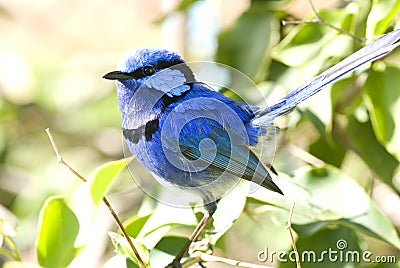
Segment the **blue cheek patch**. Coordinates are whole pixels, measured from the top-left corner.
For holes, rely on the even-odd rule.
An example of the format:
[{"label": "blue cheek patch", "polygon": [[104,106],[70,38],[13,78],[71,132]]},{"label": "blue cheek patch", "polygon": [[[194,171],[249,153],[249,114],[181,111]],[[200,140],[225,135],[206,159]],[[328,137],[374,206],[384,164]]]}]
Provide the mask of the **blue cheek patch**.
[{"label": "blue cheek patch", "polygon": [[190,86],[188,85],[182,85],[177,87],[176,87],[172,89],[168,92],[166,94],[170,97],[177,96],[181,96],[181,94],[189,90],[190,90]]},{"label": "blue cheek patch", "polygon": [[179,96],[190,89],[190,86],[186,84],[188,82],[184,74],[180,70],[176,69],[171,69],[167,68],[152,76],[147,79],[144,84],[147,87],[152,88],[163,92],[170,97]]}]

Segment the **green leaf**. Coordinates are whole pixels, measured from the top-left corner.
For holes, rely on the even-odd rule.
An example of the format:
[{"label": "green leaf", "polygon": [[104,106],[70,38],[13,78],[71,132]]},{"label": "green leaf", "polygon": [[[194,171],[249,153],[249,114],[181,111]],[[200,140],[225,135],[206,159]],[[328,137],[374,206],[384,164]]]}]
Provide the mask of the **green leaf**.
[{"label": "green leaf", "polygon": [[392,66],[384,66],[380,69],[374,68],[371,70],[365,85],[365,92],[366,94],[368,107],[371,115],[371,120],[373,128],[378,140],[394,155],[400,160],[400,116],[400,90],[398,90],[398,86],[400,83],[400,69]]},{"label": "green leaf", "polygon": [[[109,232],[109,235],[117,253],[122,256],[124,256],[130,259],[136,263],[138,265],[138,261],[128,242],[124,236],[118,234],[113,232]],[[133,238],[131,238],[132,241],[140,256],[142,260],[146,266],[149,266],[150,261],[150,257],[149,250],[141,243],[137,240]]]},{"label": "green leaf", "polygon": [[[166,264],[171,263],[174,258],[180,251],[188,240],[186,237],[173,236],[167,235],[161,239],[157,245],[152,249],[150,253],[151,265],[153,267],[165,267]],[[186,256],[189,254],[185,254],[185,258]]]},{"label": "green leaf", "polygon": [[[249,10],[244,13],[237,19],[232,27],[221,32],[218,41],[219,46],[216,55],[216,61],[235,68],[244,73],[256,82],[261,80],[268,74],[268,67],[270,63],[269,50],[277,41],[279,24],[273,13],[257,7],[257,5],[249,7]],[[232,84],[235,84],[235,77],[232,77],[233,81]],[[238,85],[233,88],[239,88]]]},{"label": "green leaf", "polygon": [[370,11],[367,21],[366,37],[370,38],[379,35],[383,34],[390,25],[395,17],[398,13],[400,9],[400,0],[374,0],[372,6],[371,13]]},{"label": "green leaf", "polygon": [[103,268],[116,268],[114,267],[123,268],[141,268],[141,267],[130,259],[118,254],[109,259],[104,265]]},{"label": "green leaf", "polygon": [[288,34],[273,50],[273,58],[278,61],[284,63],[285,65],[298,67],[299,66],[303,66],[316,58],[318,58],[322,48],[331,41],[336,34],[331,32],[329,35],[319,24],[303,24],[297,27]]},{"label": "green leaf", "polygon": [[68,199],[64,197],[50,197],[45,203],[40,214],[37,239],[37,255],[39,264],[44,267],[66,267],[78,253],[78,249],[74,245],[77,236],[79,231],[79,223],[77,218],[68,205]]},{"label": "green leaf", "polygon": [[[215,245],[220,238],[228,231],[233,224],[239,217],[243,211],[246,203],[246,196],[243,187],[235,187],[225,196],[218,202],[218,206],[216,211],[213,216],[213,225],[214,229],[211,233],[206,235],[212,245]],[[239,186],[243,186],[242,184]]]},{"label": "green leaf", "polygon": [[375,135],[370,121],[360,122],[353,116],[347,117],[346,134],[349,136],[347,141],[343,141],[341,137],[339,137],[338,142],[345,142],[345,146],[355,151],[375,173],[379,176],[382,181],[391,186],[393,185],[393,176],[398,165],[399,165],[399,161],[392,155],[385,148],[377,139]]},{"label": "green leaf", "polygon": [[315,127],[319,134],[319,138],[314,142],[310,145],[309,152],[310,153],[326,163],[333,165],[339,168],[345,156],[345,151],[343,147],[338,144],[333,138],[329,130],[330,126],[326,126],[315,113],[307,109],[306,109],[302,115],[302,119],[308,119]]},{"label": "green leaf", "polygon": [[297,171],[294,179],[310,192],[309,203],[324,210],[329,210],[340,216],[335,222],[340,224],[349,225],[361,232],[387,242],[395,247],[400,248],[400,240],[395,229],[389,220],[378,210],[373,202],[370,198],[364,191],[355,181],[343,174],[337,169],[327,167],[325,168],[305,169]]},{"label": "green leaf", "polygon": [[295,202],[295,207],[292,222],[293,229],[301,236],[307,236],[324,229],[329,226],[336,226],[340,225],[350,227],[367,235],[377,238],[390,244],[395,247],[400,248],[400,240],[395,229],[392,224],[376,207],[374,203],[361,187],[351,178],[344,174],[339,170],[331,166],[327,166],[323,168],[311,168],[307,167],[296,170],[291,184],[285,183],[283,174],[280,174],[280,185],[285,194],[286,198],[282,197],[262,191],[251,195],[251,197],[263,202],[276,209],[276,216],[283,225],[288,221],[288,212],[293,202]]},{"label": "green leaf", "polygon": [[328,164],[338,167],[340,167],[345,156],[345,151],[343,147],[336,143],[328,133],[325,135],[320,137],[317,141],[310,145],[309,152],[314,156]]},{"label": "green leaf", "polygon": [[136,238],[142,242],[148,249],[152,250],[159,241],[170,231],[172,227],[191,227],[188,229],[193,230],[196,225],[196,218],[192,210],[188,208],[180,208],[158,203],[157,206],[140,230]]},{"label": "green leaf", "polygon": [[153,213],[154,212],[150,212],[150,213],[141,216],[137,215],[128,220],[124,223],[125,228],[129,235],[133,237],[137,237],[143,227],[147,221]]},{"label": "green leaf", "polygon": [[[362,252],[360,248],[358,238],[354,231],[344,226],[338,226],[334,228],[322,230],[310,236],[300,236],[296,242],[297,249],[300,256],[301,264],[301,268],[317,268],[322,267],[326,268],[357,267],[356,265],[362,260]],[[282,262],[279,267],[285,268],[286,267],[293,267],[293,263],[289,262]],[[287,258],[289,261],[289,257],[287,254]]]},{"label": "green leaf", "polygon": [[[296,88],[303,82],[313,77],[352,53],[357,48],[357,44],[353,38],[346,34],[343,34],[336,30],[319,23],[303,23],[293,27],[285,38],[273,49],[272,54],[273,59],[288,66],[287,70],[283,71],[278,80],[278,83],[285,88]],[[354,33],[356,27],[355,23],[358,18],[355,14],[357,7],[356,3],[352,3],[343,8],[332,10],[319,10],[318,13],[323,20],[341,29]]]},{"label": "green leaf", "polygon": [[[332,62],[332,57],[337,58],[342,58],[350,54],[353,50],[353,40],[348,36],[342,34],[319,23],[313,24],[301,24],[293,29],[273,50],[273,58],[289,66],[293,66],[305,68],[307,66],[315,72],[317,72],[327,63]],[[351,21],[354,14],[345,9],[339,9],[337,10],[322,10],[318,13],[325,21],[342,28],[342,24],[350,24],[346,21]],[[342,49],[337,49],[338,46]]]},{"label": "green leaf", "polygon": [[362,101],[362,92],[363,88],[357,76],[354,75],[348,78],[341,79],[333,84],[331,92],[330,91],[332,105],[334,112],[346,115],[350,115],[354,113]]},{"label": "green leaf", "polygon": [[177,236],[165,236],[159,241],[155,247],[155,249],[159,250],[172,256],[176,256],[187,242],[189,238]]},{"label": "green leaf", "polygon": [[[157,246],[162,245],[166,242],[161,242],[168,233],[169,238],[175,237],[177,241],[187,241],[186,237],[192,232],[197,224],[196,218],[192,209],[184,208],[179,208],[158,203],[155,209],[142,216],[136,216],[126,223],[126,227],[130,235],[134,235],[138,241],[139,241],[149,249],[153,250]],[[245,204],[245,196],[242,188],[235,188],[225,197],[220,200],[217,211],[213,217],[213,223],[214,229],[205,235],[214,245],[218,239],[229,229],[234,221],[240,216]],[[176,237],[176,230],[180,234]],[[184,243],[178,246],[180,249]],[[163,251],[162,248],[157,250]],[[186,232],[182,233],[183,229]],[[172,237],[170,233],[174,234]]]},{"label": "green leaf", "polygon": [[98,205],[102,200],[107,190],[120,172],[127,164],[127,159],[122,159],[115,161],[109,162],[104,164],[97,169],[95,174],[88,182],[90,185],[90,191],[94,204]]}]

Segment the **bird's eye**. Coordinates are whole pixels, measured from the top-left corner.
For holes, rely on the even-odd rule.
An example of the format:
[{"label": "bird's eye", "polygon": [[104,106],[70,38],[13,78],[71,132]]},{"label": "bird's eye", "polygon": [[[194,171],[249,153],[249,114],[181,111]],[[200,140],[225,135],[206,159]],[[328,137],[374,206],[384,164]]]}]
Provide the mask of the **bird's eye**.
[{"label": "bird's eye", "polygon": [[152,66],[144,66],[143,69],[143,73],[145,76],[149,76],[155,73],[155,68]]}]

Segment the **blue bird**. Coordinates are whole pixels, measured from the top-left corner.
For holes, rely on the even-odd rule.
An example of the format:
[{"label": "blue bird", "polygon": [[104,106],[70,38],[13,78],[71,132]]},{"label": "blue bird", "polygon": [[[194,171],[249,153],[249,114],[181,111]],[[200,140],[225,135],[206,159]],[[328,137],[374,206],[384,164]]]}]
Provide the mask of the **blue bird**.
[{"label": "blue bird", "polygon": [[277,174],[272,165],[270,143],[277,131],[273,124],[274,119],[289,112],[300,103],[333,82],[362,65],[383,57],[399,45],[400,31],[396,30],[387,34],[361,49],[305,84],[296,89],[270,107],[257,107],[229,98],[198,81],[190,68],[178,54],[169,50],[153,48],[137,48],[126,51],[120,60],[116,71],[105,74],[104,79],[116,80],[118,102],[122,117],[123,134],[131,151],[148,170],[169,184],[191,192],[202,198],[205,209],[204,217],[189,238],[188,242],[172,262],[172,267],[178,267],[191,242],[195,240],[216,209],[218,200],[241,179],[248,180],[276,193],[283,194],[271,177],[270,172]]}]

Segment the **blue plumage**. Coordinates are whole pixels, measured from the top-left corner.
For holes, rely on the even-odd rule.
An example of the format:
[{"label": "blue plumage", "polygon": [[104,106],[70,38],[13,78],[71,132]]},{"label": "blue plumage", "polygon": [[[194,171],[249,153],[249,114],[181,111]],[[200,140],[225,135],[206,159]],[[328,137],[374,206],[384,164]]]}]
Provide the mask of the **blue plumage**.
[{"label": "blue plumage", "polygon": [[[216,209],[216,201],[242,178],[256,183],[270,190],[282,194],[282,192],[272,180],[269,172],[276,173],[271,164],[273,149],[268,150],[277,130],[272,124],[273,120],[295,108],[298,104],[349,72],[368,62],[381,58],[399,45],[400,31],[396,30],[382,37],[358,51],[304,85],[293,91],[270,107],[259,108],[229,98],[211,89],[206,85],[198,82],[189,67],[180,56],[171,51],[152,48],[139,48],[130,50],[124,53],[118,65],[118,70],[105,75],[104,78],[116,80],[118,100],[121,112],[123,133],[131,151],[145,167],[168,183],[190,191],[202,198],[208,213],[190,239],[194,240],[207,220]],[[184,250],[175,258],[174,263],[178,263],[184,254]]]},{"label": "blue plumage", "polygon": [[[280,192],[279,188],[273,183],[266,168],[259,162],[257,156],[251,152],[249,146],[258,144],[258,136],[265,132],[265,128],[252,125],[251,120],[254,116],[253,107],[243,103],[238,102],[210,89],[201,83],[194,82],[189,85],[190,89],[177,96],[171,97],[167,94],[160,94],[158,90],[153,90],[146,87],[138,89],[146,91],[146,101],[151,100],[153,109],[136,109],[132,111],[121,106],[124,111],[123,116],[124,133],[131,150],[142,164],[154,173],[169,183],[189,190],[201,196],[205,203],[213,203],[235,185],[239,181],[233,177],[242,177],[248,180],[252,180],[254,175],[258,182],[264,181],[263,186],[275,191]],[[120,88],[126,88],[125,80],[117,83]],[[209,138],[209,149],[201,142]],[[139,95],[136,91],[134,102],[139,101]],[[217,186],[213,181],[220,180]],[[126,129],[127,125],[135,128]],[[131,102],[126,105],[132,106]],[[139,126],[138,122],[143,122]]]},{"label": "blue plumage", "polygon": [[304,85],[293,91],[270,107],[260,108],[231,99],[211,89],[206,85],[196,80],[192,71],[182,58],[174,52],[162,49],[150,48],[139,48],[126,51],[121,58],[116,71],[106,74],[103,78],[116,80],[119,106],[121,111],[123,132],[131,151],[144,166],[170,184],[189,190],[200,196],[205,204],[214,203],[211,207],[215,210],[215,201],[221,197],[241,178],[258,183],[267,189],[283,194],[272,180],[269,171],[275,172],[270,162],[272,157],[266,152],[267,157],[259,154],[268,151],[268,148],[260,148],[261,143],[273,139],[277,129],[271,126],[275,118],[290,111],[301,102],[331,83],[365,63],[372,61],[384,56],[399,45],[400,30],[387,34],[353,54]]},{"label": "blue plumage", "polygon": [[238,178],[257,181],[263,186],[271,190],[282,193],[272,180],[267,169],[249,148],[258,144],[259,136],[267,131],[265,127],[257,126],[251,123],[258,108],[234,100],[212,90],[207,86],[196,81],[191,70],[176,53],[166,50],[146,48],[126,51],[118,64],[118,71],[107,74],[105,78],[117,80],[117,90],[122,119],[123,132],[131,151],[144,166],[170,184],[189,190],[200,196],[206,204],[212,203],[211,208],[215,210],[215,201],[220,198],[237,183]]}]

